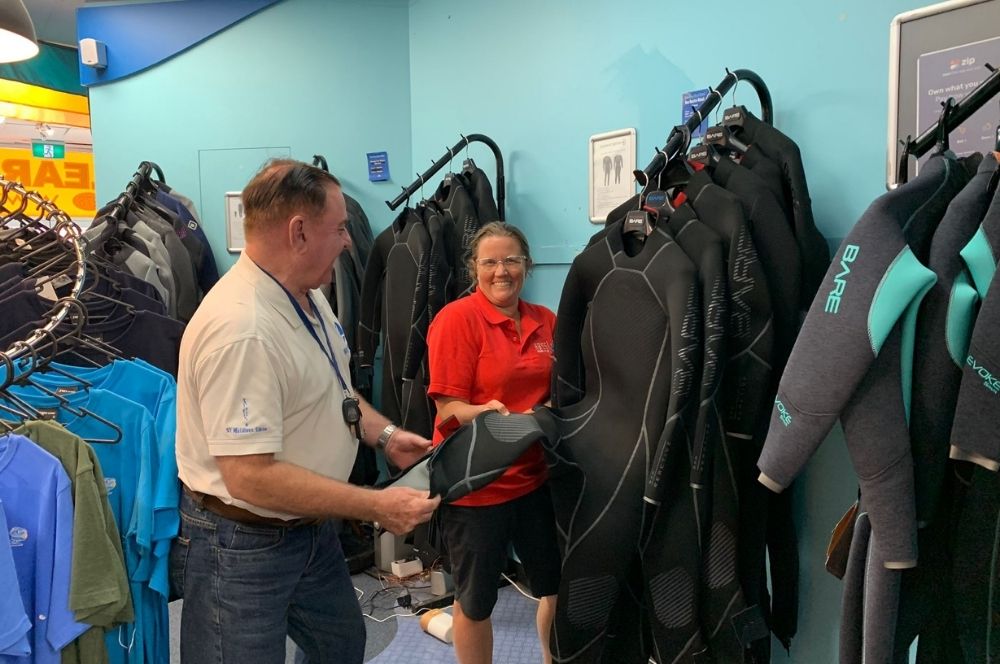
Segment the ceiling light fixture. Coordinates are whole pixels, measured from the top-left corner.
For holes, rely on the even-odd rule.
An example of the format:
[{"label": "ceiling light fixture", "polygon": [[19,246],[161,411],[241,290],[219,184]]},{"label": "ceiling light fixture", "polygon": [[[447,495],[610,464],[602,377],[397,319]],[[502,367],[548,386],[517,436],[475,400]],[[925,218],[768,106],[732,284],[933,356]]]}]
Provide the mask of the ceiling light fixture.
[{"label": "ceiling light fixture", "polygon": [[0,62],[4,63],[21,61],[34,57],[39,51],[35,30],[29,14],[22,0],[3,0],[0,4]]}]

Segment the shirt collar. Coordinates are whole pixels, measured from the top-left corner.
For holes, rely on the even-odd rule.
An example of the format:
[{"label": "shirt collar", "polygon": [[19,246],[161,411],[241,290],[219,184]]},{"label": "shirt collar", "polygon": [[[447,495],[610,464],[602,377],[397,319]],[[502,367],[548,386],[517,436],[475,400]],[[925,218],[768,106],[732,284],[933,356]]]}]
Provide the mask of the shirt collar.
[{"label": "shirt collar", "polygon": [[292,328],[296,329],[302,325],[302,321],[292,306],[288,296],[280,285],[259,267],[255,262],[242,252],[233,268],[245,280],[253,287],[256,295],[285,319]]},{"label": "shirt collar", "polygon": [[[493,325],[502,325],[508,322],[513,323],[512,319],[501,312],[491,303],[477,286],[470,296],[476,303],[487,322]],[[542,324],[536,319],[530,307],[525,303],[523,299],[519,298],[518,303],[518,311],[521,317],[521,338],[526,338]]]}]

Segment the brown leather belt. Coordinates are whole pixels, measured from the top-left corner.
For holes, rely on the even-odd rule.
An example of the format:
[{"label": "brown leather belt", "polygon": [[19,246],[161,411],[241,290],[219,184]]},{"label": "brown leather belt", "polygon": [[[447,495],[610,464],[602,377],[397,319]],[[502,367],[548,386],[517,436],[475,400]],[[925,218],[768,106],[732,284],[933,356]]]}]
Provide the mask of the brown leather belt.
[{"label": "brown leather belt", "polygon": [[215,496],[194,491],[182,483],[183,491],[195,502],[198,507],[235,522],[247,525],[293,528],[304,526],[316,525],[324,521],[319,518],[301,518],[289,520],[262,516],[234,505],[228,504]]}]

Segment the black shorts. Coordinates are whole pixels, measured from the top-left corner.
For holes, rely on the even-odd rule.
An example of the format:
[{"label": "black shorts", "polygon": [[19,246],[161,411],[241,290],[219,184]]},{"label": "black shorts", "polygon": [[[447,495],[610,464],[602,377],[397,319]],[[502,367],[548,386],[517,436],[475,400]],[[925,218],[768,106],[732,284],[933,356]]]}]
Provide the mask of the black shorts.
[{"label": "black shorts", "polygon": [[556,537],[556,524],[548,487],[544,486],[526,495],[502,504],[476,507],[443,505],[439,508],[441,534],[450,560],[455,587],[455,599],[460,602],[463,613],[473,620],[485,620],[490,616],[497,599],[498,580],[507,566],[509,544],[513,543],[515,552],[525,571],[529,588],[534,596],[541,597],[558,594],[561,564]]}]

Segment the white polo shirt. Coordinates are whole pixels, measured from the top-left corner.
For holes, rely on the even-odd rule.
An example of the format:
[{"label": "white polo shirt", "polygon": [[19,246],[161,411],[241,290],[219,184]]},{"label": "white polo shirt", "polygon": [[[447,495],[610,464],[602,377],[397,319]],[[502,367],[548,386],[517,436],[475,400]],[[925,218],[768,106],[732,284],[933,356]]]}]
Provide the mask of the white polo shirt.
[{"label": "white polo shirt", "polygon": [[[358,443],[343,417],[344,390],[330,362],[300,318],[283,288],[244,254],[207,294],[186,328],[181,344],[178,380],[176,454],[180,480],[188,487],[264,516],[291,519],[302,515],[271,511],[234,499],[227,491],[214,456],[273,453],[276,458],[345,482],[353,467]],[[350,351],[342,327],[319,290],[311,292],[312,300],[323,320],[334,358],[348,387]],[[315,318],[312,323],[322,344],[328,342]]]}]

